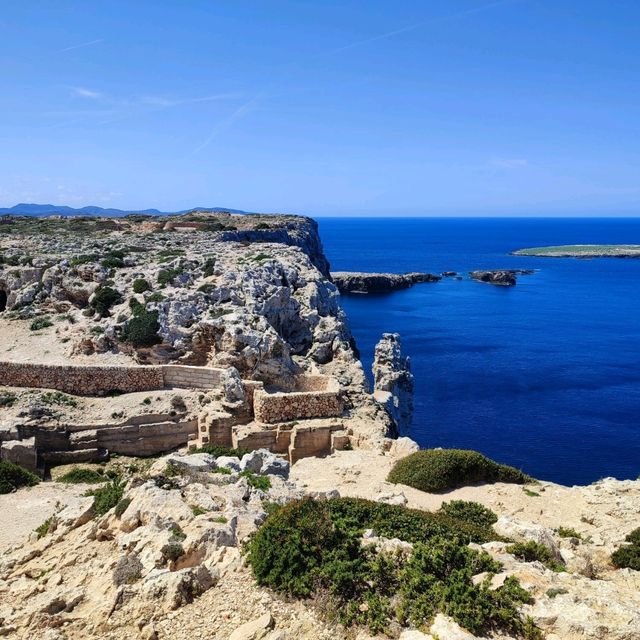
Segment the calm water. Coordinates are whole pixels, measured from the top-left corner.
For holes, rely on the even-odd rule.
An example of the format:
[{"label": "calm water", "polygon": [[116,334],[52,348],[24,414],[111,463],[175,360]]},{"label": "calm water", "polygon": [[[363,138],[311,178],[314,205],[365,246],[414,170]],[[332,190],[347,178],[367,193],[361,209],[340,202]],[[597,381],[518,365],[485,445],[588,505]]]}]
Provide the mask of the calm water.
[{"label": "calm water", "polygon": [[343,303],[367,370],[371,367],[373,349],[382,332],[397,331],[402,335],[404,352],[411,356],[416,385],[414,422],[409,435],[425,446],[470,448],[523,469],[537,477],[567,484],[588,483],[602,477],[635,478],[640,474],[640,260],[607,259],[587,260],[515,257],[507,254],[517,248],[546,245],[592,243],[640,243],[640,219],[359,219],[320,219],[320,233],[333,270],[461,272],[484,268],[536,268],[536,275],[520,276],[516,287],[504,288],[470,281],[446,279],[383,296],[343,296]]}]

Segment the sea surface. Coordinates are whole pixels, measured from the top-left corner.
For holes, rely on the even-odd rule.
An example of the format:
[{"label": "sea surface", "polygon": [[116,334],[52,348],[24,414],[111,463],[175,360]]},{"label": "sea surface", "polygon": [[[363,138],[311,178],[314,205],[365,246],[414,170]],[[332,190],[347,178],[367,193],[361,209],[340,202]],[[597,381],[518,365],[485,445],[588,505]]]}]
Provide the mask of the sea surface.
[{"label": "sea surface", "polygon": [[[334,270],[400,272],[415,271],[456,271],[465,276],[463,280],[445,279],[385,295],[347,295],[341,298],[366,369],[370,373],[374,347],[383,332],[400,332],[405,355],[409,355],[415,379],[415,413],[409,435],[425,447],[473,448],[499,461],[519,467],[536,477],[569,485],[589,483],[606,476],[636,479],[640,474],[640,259],[591,259],[517,257],[509,255],[511,250],[542,245],[640,243],[640,219],[356,218],[320,218],[319,223],[324,248]],[[500,287],[468,280],[470,269],[534,268],[535,275],[519,276],[516,287]]]}]

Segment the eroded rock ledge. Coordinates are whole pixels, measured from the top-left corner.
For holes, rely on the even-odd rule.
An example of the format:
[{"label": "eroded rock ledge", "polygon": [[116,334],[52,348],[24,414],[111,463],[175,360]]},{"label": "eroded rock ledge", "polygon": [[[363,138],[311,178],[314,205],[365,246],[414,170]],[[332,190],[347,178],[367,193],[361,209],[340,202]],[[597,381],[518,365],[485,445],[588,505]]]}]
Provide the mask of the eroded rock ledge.
[{"label": "eroded rock ledge", "polygon": [[347,272],[332,272],[331,276],[334,283],[341,293],[385,293],[401,289],[409,288],[415,284],[427,282],[436,282],[440,280],[441,276],[429,273],[413,272],[403,274],[385,273]]},{"label": "eroded rock ledge", "polygon": [[521,275],[530,275],[534,273],[534,270],[526,269],[505,269],[503,270],[481,270],[471,271],[469,274],[471,278],[478,281],[500,286],[514,286],[517,282],[516,276]]}]

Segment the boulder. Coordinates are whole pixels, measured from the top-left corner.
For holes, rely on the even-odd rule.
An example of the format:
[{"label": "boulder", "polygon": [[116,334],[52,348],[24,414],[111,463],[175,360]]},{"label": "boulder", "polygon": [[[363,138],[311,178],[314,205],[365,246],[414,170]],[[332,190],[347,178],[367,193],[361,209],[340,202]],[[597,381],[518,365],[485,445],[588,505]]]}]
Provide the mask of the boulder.
[{"label": "boulder", "polygon": [[267,612],[259,618],[244,624],[234,630],[229,637],[229,640],[261,640],[266,637],[272,628],[273,628],[275,623],[271,613]]},{"label": "boulder", "polygon": [[461,627],[452,619],[438,612],[430,628],[430,632],[432,636],[441,640],[478,640],[476,636],[465,630]]},{"label": "boulder", "polygon": [[498,535],[513,539],[519,542],[535,541],[547,547],[552,553],[557,560],[562,561],[562,556],[554,537],[553,531],[540,525],[518,521],[510,516],[505,515],[500,517],[494,526],[494,530]]}]

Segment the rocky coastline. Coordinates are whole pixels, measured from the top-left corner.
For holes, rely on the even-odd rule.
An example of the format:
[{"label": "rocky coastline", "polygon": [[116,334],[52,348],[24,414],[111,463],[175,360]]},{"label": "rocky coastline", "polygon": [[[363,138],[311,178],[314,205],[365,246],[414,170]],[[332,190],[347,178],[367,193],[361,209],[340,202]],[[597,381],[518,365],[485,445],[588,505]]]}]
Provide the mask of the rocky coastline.
[{"label": "rocky coastline", "polygon": [[431,273],[414,272],[402,274],[386,273],[342,272],[331,272],[331,278],[341,294],[353,294],[386,293],[411,287],[416,284],[423,283],[438,282],[442,277]]},{"label": "rocky coastline", "polygon": [[[311,640],[454,639],[640,640],[640,571],[613,566],[612,555],[639,524],[640,482],[605,479],[586,487],[566,487],[529,478],[525,484],[463,482],[440,494],[389,481],[392,468],[419,449],[405,434],[413,412],[413,377],[398,334],[384,334],[376,347],[371,390],[340,302],[339,287],[373,293],[441,279],[433,274],[331,274],[314,221],[302,217],[193,212],[183,216],[11,220],[0,240],[0,363],[8,363],[0,390],[0,460],[29,463],[52,478],[0,496],[5,521],[0,534],[0,637],[60,640],[140,638],[144,640]],[[354,609],[351,626],[327,614],[331,597],[294,598],[259,582],[242,549],[289,505],[314,505],[316,509],[401,510],[398,530],[384,536],[368,525],[346,543],[381,555],[380,571],[394,558],[425,557],[425,541],[406,541],[407,531],[425,513],[443,531],[468,531],[469,523],[439,513],[445,502],[493,517],[490,537],[462,543],[434,536],[435,545],[455,544],[458,558],[481,557],[485,567],[458,573],[463,582],[451,583],[450,597],[459,597],[461,587],[487,603],[516,593],[519,605],[509,613],[515,626],[470,633],[464,606],[435,609],[419,620],[399,618],[377,626],[394,596],[383,607],[365,588],[364,600],[342,603],[341,611]],[[53,371],[54,380],[85,367],[95,378],[106,368],[108,382],[58,390],[33,377],[33,371]],[[477,271],[479,281],[505,286],[529,270]],[[403,590],[412,578],[402,571],[395,590]],[[29,379],[10,377],[28,363]],[[96,450],[100,457],[87,463],[86,452]],[[352,579],[354,570],[334,573]],[[128,383],[132,389],[106,389]],[[528,551],[518,556],[511,544]],[[63,456],[51,464],[52,451]]]}]

